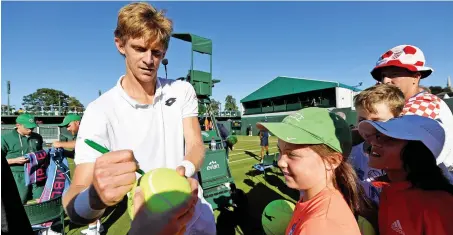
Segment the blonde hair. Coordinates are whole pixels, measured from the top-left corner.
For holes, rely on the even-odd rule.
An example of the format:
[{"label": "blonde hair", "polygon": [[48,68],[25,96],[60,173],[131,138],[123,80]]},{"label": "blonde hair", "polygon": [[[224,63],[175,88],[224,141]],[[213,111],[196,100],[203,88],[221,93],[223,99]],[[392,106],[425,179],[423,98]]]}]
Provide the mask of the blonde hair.
[{"label": "blonde hair", "polygon": [[118,15],[117,26],[114,32],[115,37],[120,39],[123,44],[130,38],[145,38],[146,43],[150,44],[156,41],[161,42],[166,50],[168,47],[173,29],[173,24],[171,20],[165,17],[164,11],[158,11],[151,5],[147,3],[132,3],[121,8]]},{"label": "blonde hair", "polygon": [[392,85],[386,84],[378,84],[364,90],[354,97],[354,105],[356,109],[359,108],[365,109],[369,113],[376,113],[375,105],[379,103],[384,103],[387,105],[394,116],[398,116],[402,111],[406,102],[404,96],[403,92],[397,87]]}]

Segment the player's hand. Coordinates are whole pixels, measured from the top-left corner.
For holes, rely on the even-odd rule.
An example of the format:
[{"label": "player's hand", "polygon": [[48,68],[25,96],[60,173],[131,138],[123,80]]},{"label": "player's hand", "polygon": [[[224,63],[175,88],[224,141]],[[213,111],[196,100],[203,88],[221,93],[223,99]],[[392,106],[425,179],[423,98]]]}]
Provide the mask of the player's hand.
[{"label": "player's hand", "polygon": [[188,178],[192,191],[191,197],[184,203],[182,205],[164,213],[153,213],[148,210],[145,204],[145,199],[140,187],[137,187],[134,195],[134,210],[136,213],[131,224],[131,228],[128,234],[133,235],[143,234],[154,235],[183,235],[185,232],[187,223],[191,220],[195,210],[195,206],[198,200],[198,181],[192,178]]},{"label": "player's hand", "polygon": [[124,197],[132,188],[136,181],[136,174],[135,172],[138,168],[135,158],[131,150],[121,150],[119,151],[114,151],[107,153],[96,159],[94,167],[92,188],[94,188],[97,195],[90,194],[90,198],[93,198],[93,209],[101,209],[115,205],[121,201]]},{"label": "player's hand", "polygon": [[185,167],[183,166],[178,166],[176,169],[177,173],[182,176],[185,177],[186,177],[185,174]]}]

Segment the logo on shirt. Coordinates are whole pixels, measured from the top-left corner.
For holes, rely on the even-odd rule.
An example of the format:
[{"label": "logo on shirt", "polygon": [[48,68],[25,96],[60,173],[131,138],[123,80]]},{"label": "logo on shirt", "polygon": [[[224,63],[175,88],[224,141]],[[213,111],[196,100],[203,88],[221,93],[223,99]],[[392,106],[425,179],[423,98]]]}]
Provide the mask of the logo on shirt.
[{"label": "logo on shirt", "polygon": [[295,113],[287,117],[290,118],[298,122],[299,122],[304,119],[304,116],[300,113]]},{"label": "logo on shirt", "polygon": [[276,217],[272,216],[267,215],[266,211],[264,215],[269,221],[271,221]]},{"label": "logo on shirt", "polygon": [[392,229],[398,233],[402,235],[406,235],[405,234],[402,228],[401,224],[399,220],[397,220],[393,222],[391,226]]},{"label": "logo on shirt", "polygon": [[171,106],[175,103],[176,99],[177,98],[169,98],[169,99],[165,101],[165,105],[170,106]]},{"label": "logo on shirt", "polygon": [[368,173],[368,180],[373,181],[378,179],[379,177],[383,175],[382,171],[377,170],[373,169],[371,169]]},{"label": "logo on shirt", "polygon": [[290,231],[289,231],[288,235],[293,235],[294,232],[297,226],[297,225],[300,221],[300,218],[296,223],[293,224]]}]

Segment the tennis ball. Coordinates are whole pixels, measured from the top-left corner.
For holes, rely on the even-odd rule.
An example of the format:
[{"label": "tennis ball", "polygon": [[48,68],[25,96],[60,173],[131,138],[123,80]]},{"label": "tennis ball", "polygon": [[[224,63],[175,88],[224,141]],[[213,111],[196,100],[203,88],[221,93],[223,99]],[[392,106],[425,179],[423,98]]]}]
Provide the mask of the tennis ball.
[{"label": "tennis ball", "polygon": [[180,205],[190,198],[191,194],[191,189],[190,184],[186,178],[180,175],[174,169],[164,168],[159,168],[148,172],[139,178],[139,179],[134,185],[128,196],[128,212],[131,219],[133,219],[134,211],[133,199],[134,197],[136,187],[140,187],[144,196],[147,208],[152,212],[160,213],[168,211]]},{"label": "tennis ball", "polygon": [[267,235],[284,235],[287,227],[290,222],[295,206],[295,204],[287,200],[279,199],[280,200],[275,200],[269,203],[265,208],[262,215],[262,225],[264,230]]}]

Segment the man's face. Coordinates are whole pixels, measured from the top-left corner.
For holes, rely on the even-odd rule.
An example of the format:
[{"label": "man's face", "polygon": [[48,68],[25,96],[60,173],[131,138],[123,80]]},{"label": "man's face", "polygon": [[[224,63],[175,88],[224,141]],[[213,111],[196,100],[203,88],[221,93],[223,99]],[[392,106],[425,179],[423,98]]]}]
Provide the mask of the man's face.
[{"label": "man's face", "polygon": [[386,121],[390,119],[395,117],[388,106],[388,105],[382,102],[383,103],[378,103],[374,105],[375,113],[371,113],[369,112],[365,109],[361,107],[356,108],[357,113],[358,123],[364,120],[381,121]]},{"label": "man's face", "polygon": [[115,43],[120,53],[125,56],[128,73],[131,73],[140,83],[144,83],[155,82],[157,77],[157,72],[161,61],[165,56],[166,51],[163,44],[158,42],[147,44],[144,38],[129,39],[124,43],[119,39],[115,37]]},{"label": "man's face", "polygon": [[[388,105],[382,102],[383,103],[378,103],[374,105],[375,113],[371,113],[369,112],[365,109],[361,107],[357,107],[356,109],[357,113],[357,123],[359,123],[364,120],[381,121],[386,121],[390,119],[395,117],[388,106]],[[362,136],[360,134],[357,129],[352,131],[353,139],[354,144],[358,144],[363,142],[364,140]]]},{"label": "man's face", "polygon": [[[368,149],[370,150],[368,166],[378,169],[393,170],[398,170],[402,168],[402,162],[399,155],[401,153],[401,149],[407,144],[407,141],[396,140],[379,133],[375,132],[372,133],[361,133],[366,136],[365,139],[365,148],[372,147]],[[387,104],[383,103],[378,103],[374,105],[375,113],[371,113],[362,108],[357,108],[358,120],[359,122],[365,120],[379,121],[383,122],[396,117],[394,115],[391,111]]]},{"label": "man's face", "polygon": [[420,73],[412,73],[406,69],[403,68],[390,66],[391,67],[386,67],[382,68],[381,73],[381,82],[385,84],[391,84],[397,86],[405,95],[409,93],[414,86],[418,87],[419,82],[420,78]]},{"label": "man's face", "polygon": [[33,127],[32,129],[26,128],[21,124],[16,124],[17,129],[18,133],[25,136],[29,136],[33,130]]},{"label": "man's face", "polygon": [[67,127],[67,129],[72,135],[76,135],[77,134],[79,129],[80,121],[74,121],[70,123],[69,123]]}]

